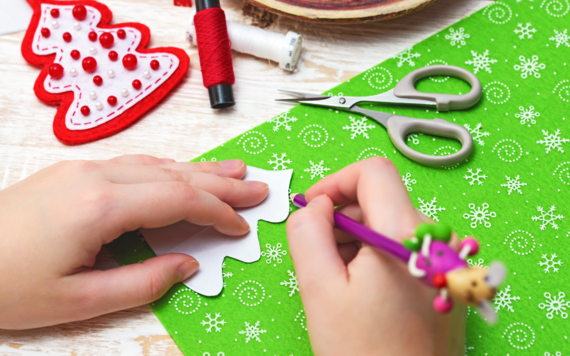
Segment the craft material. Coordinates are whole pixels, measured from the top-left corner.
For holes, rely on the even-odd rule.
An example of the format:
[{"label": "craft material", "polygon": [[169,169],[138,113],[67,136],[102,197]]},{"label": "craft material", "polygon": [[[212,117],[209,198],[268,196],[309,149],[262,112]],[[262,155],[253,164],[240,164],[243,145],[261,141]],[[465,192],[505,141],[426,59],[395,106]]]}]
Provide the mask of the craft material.
[{"label": "craft material", "polygon": [[235,81],[231,52],[231,44],[228,35],[224,11],[220,7],[219,0],[198,0],[196,3],[196,13],[194,19],[201,69],[204,85],[208,90],[211,107],[217,109],[229,107],[235,105],[232,86]]},{"label": "craft material", "polygon": [[[295,69],[300,56],[302,45],[302,36],[294,32],[290,31],[285,35],[278,33],[269,31],[253,26],[249,26],[230,21],[226,21],[227,29],[232,49],[239,52],[249,54],[259,58],[269,59],[278,63],[280,68],[291,71]],[[194,14],[191,14],[187,25],[186,36],[187,39],[192,45],[197,46],[194,22]]]},{"label": "craft material", "polygon": [[[479,243],[473,238],[466,238],[462,241],[459,254],[448,245],[453,233],[451,229],[443,225],[438,225],[430,223],[421,223],[416,229],[413,237],[401,244],[340,213],[335,210],[334,215],[335,226],[339,229],[366,243],[407,263],[410,272],[414,277],[418,277],[426,284],[439,290],[440,294],[434,299],[434,309],[441,313],[448,313],[453,307],[453,300],[450,296],[468,305],[476,306],[484,318],[491,323],[496,322],[496,314],[489,302],[495,297],[496,289],[503,281],[506,275],[504,266],[498,262],[493,263],[488,271],[480,267],[470,267],[465,260],[468,256],[474,256],[479,251]],[[291,199],[294,205],[300,208],[307,207],[307,202],[303,194],[291,194]]]},{"label": "craft material", "polygon": [[[436,167],[452,165],[465,160],[471,153],[473,149],[473,139],[469,131],[460,125],[454,124],[441,119],[424,120],[407,117],[360,108],[357,104],[363,102],[398,104],[406,104],[436,107],[438,111],[460,110],[472,107],[478,103],[482,95],[482,90],[480,81],[474,74],[460,67],[444,65],[435,65],[414,70],[407,75],[392,89],[384,93],[366,97],[344,96],[330,96],[283,90],[280,91],[302,97],[294,99],[276,99],[280,101],[285,101],[318,106],[337,108],[363,114],[375,120],[386,128],[394,146],[403,154],[417,163]],[[418,152],[407,146],[406,141],[409,135],[418,133],[434,135],[457,139],[462,145],[461,151],[445,156],[428,155]],[[471,86],[470,92],[463,95],[419,92],[415,87],[416,82],[423,78],[437,75],[451,75],[466,80]]]},{"label": "craft material", "polygon": [[[243,158],[248,165],[269,169],[294,169],[290,190],[303,193],[320,179],[353,163],[374,156],[386,157],[396,164],[415,207],[435,221],[451,225],[459,237],[476,236],[482,248],[477,257],[467,259],[467,263],[485,268],[494,260],[502,260],[508,268],[507,282],[499,288],[493,303],[499,320],[490,328],[474,308],[467,308],[466,352],[468,356],[570,354],[568,339],[570,257],[570,177],[570,131],[568,127],[570,100],[569,47],[565,46],[570,12],[565,4],[556,11],[555,2],[502,0],[494,2],[455,24],[326,91],[327,95],[372,95],[391,89],[412,70],[435,64],[455,65],[473,71],[483,84],[483,98],[470,110],[439,112],[432,108],[400,105],[382,106],[382,110],[404,116],[431,119],[438,117],[463,126],[470,131],[474,141],[474,153],[469,159],[446,169],[437,169],[417,164],[400,153],[393,145],[386,130],[371,119],[361,114],[306,105],[295,106],[199,157],[193,161]],[[219,297],[199,297],[184,285],[177,285],[150,306],[185,354],[266,355],[312,355],[304,310],[295,282],[294,266],[289,256],[285,223],[272,224],[261,221],[257,228],[263,253],[267,244],[282,261],[269,263],[263,255],[260,262],[247,264],[227,258],[223,270],[225,287]],[[155,255],[137,233],[130,233],[108,246],[121,264],[135,263]],[[455,140],[410,134],[406,143],[423,154],[442,155],[457,152],[461,145]],[[465,82],[452,77],[442,76],[421,80],[416,88],[423,92],[466,93],[471,89]],[[249,306],[242,303],[255,290],[244,287],[254,287],[264,299],[259,305]],[[209,334],[207,313],[213,320],[218,312],[220,333],[213,326]],[[247,342],[246,330],[259,333]],[[183,310],[194,313],[184,315],[175,308],[175,302]],[[371,43],[361,40],[363,51]],[[391,307],[380,303],[379,308]]]},{"label": "craft material", "polygon": [[115,134],[132,124],[168,94],[171,89],[185,76],[190,59],[183,50],[174,47],[145,49],[150,39],[150,31],[145,25],[134,23],[109,25],[113,13],[104,5],[93,1],[59,2],[54,0],[34,3],[34,14],[22,45],[22,54],[28,62],[43,68],[34,85],[34,91],[40,100],[53,105],[61,104],[54,118],[53,129],[57,138],[65,144],[82,144]]},{"label": "craft material", "polygon": [[187,286],[197,293],[207,296],[217,296],[223,289],[222,267],[225,256],[247,263],[251,263],[259,260],[261,256],[260,245],[257,232],[258,220],[262,220],[275,223],[284,221],[289,213],[289,202],[288,191],[293,170],[275,171],[269,171],[249,166],[243,179],[265,182],[269,185],[269,191],[267,199],[257,206],[251,208],[237,209],[238,213],[247,221],[251,229],[247,234],[241,237],[229,236],[220,233],[213,228],[195,225],[184,221],[162,228],[140,230],[145,239],[157,255],[169,253],[184,253],[194,257],[200,264],[200,268],[196,274],[183,282]]},{"label": "craft material", "polygon": [[191,7],[192,5],[192,0],[174,0],[174,5],[176,6],[187,7]]},{"label": "craft material", "polygon": [[33,13],[31,6],[24,0],[12,0],[9,2],[2,3],[2,9],[0,12],[0,35],[3,35],[26,30]]}]

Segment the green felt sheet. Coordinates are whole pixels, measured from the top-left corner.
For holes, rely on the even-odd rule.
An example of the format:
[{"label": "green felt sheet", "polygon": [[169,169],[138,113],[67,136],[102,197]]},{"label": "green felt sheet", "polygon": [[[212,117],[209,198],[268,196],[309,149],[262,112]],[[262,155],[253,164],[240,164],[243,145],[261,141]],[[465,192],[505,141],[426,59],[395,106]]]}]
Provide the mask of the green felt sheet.
[{"label": "green felt sheet", "polygon": [[[413,204],[433,219],[451,225],[460,236],[473,235],[481,242],[481,252],[469,263],[486,266],[493,260],[500,259],[508,266],[508,276],[495,301],[500,321],[494,326],[485,325],[474,308],[469,308],[465,355],[570,355],[570,217],[570,141],[570,50],[568,37],[570,29],[570,5],[567,0],[512,0],[496,2],[407,50],[328,91],[332,95],[371,95],[393,88],[398,81],[413,69],[434,64],[456,65],[474,71],[485,88],[481,102],[470,110],[446,113],[418,107],[376,106],[372,108],[406,116],[431,119],[437,117],[468,127],[475,139],[474,153],[467,161],[446,169],[427,168],[412,162],[396,151],[383,127],[357,114],[307,106],[297,106],[196,159],[207,160],[243,159],[247,164],[266,169],[294,168],[291,191],[303,192],[321,178],[359,160],[374,156],[385,156],[396,164],[409,191]],[[212,298],[200,296],[179,284],[150,306],[186,355],[312,355],[299,293],[295,288],[294,268],[288,254],[285,224],[259,222],[259,237],[263,251],[279,249],[279,260],[262,256],[260,261],[248,265],[226,257],[224,270],[225,287],[221,295]],[[136,232],[125,235],[109,246],[120,264],[135,263],[154,255],[141,235]],[[421,152],[443,155],[457,151],[459,144],[455,141],[413,134],[408,140],[408,145]],[[468,92],[469,86],[453,77],[424,78],[418,85],[418,90],[454,93]]]}]

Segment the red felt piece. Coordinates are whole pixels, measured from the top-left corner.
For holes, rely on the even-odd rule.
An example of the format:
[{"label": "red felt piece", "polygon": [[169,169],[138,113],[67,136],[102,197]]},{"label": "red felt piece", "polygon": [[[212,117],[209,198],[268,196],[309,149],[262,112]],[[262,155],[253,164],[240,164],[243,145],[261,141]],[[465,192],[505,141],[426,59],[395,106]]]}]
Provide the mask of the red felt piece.
[{"label": "red felt piece", "polygon": [[[112,17],[112,13],[107,6],[95,1],[86,0],[82,1],[28,0],[34,11],[31,21],[23,41],[21,49],[23,57],[31,64],[42,68],[34,86],[34,92],[38,98],[48,104],[59,105],[54,120],[53,127],[54,133],[61,142],[71,145],[87,143],[118,133],[132,124],[164,98],[184,77],[189,67],[189,57],[182,49],[172,47],[146,48],[150,40],[150,31],[147,26],[137,23],[110,24]],[[114,29],[118,27],[130,27],[139,30],[142,36],[138,48],[133,48],[131,51],[143,54],[150,54],[160,52],[168,53],[177,57],[179,61],[178,67],[169,78],[165,80],[148,95],[133,106],[111,120],[93,128],[84,130],[68,130],[65,122],[66,114],[74,100],[74,95],[72,91],[60,93],[50,93],[45,90],[44,83],[48,74],[49,66],[55,62],[56,54],[44,55],[36,55],[31,48],[42,15],[41,10],[41,3],[57,6],[66,5],[75,5],[72,14],[79,22],[84,13],[85,6],[95,7],[101,14],[101,20],[97,27],[99,29]],[[116,97],[110,97],[106,100],[109,104],[118,102]],[[119,30],[117,36],[120,40],[123,35]],[[94,76],[94,83],[98,77],[103,82],[102,77]],[[106,72],[106,68],[100,68],[102,72]],[[131,60],[127,65],[133,65]],[[66,45],[72,46],[73,42]],[[62,39],[62,44],[66,43]]]},{"label": "red felt piece", "polygon": [[192,1],[190,0],[174,0],[174,4],[175,6],[188,7],[192,7]]}]

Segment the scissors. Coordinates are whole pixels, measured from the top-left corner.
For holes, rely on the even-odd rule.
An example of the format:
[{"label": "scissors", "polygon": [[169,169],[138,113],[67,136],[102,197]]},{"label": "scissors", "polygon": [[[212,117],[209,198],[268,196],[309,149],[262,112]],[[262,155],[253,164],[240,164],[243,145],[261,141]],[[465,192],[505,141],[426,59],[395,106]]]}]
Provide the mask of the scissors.
[{"label": "scissors", "polygon": [[[385,127],[392,142],[401,153],[410,159],[418,163],[429,166],[448,166],[458,163],[468,157],[473,149],[473,139],[469,131],[460,125],[448,122],[442,119],[421,119],[413,118],[360,108],[357,104],[363,102],[421,105],[435,107],[439,111],[462,110],[473,106],[478,103],[482,95],[481,83],[474,74],[460,67],[445,65],[434,65],[415,70],[407,75],[392,89],[384,93],[371,96],[360,97],[348,96],[330,96],[284,90],[279,91],[301,97],[289,99],[275,99],[279,101],[294,102],[311,105],[342,109],[363,114],[373,119]],[[461,143],[462,147],[458,152],[445,156],[436,156],[424,154],[416,151],[406,145],[406,136],[412,133],[423,133],[456,139]],[[470,92],[463,95],[419,92],[415,87],[416,82],[421,79],[433,75],[450,75],[467,81],[471,86]]]}]

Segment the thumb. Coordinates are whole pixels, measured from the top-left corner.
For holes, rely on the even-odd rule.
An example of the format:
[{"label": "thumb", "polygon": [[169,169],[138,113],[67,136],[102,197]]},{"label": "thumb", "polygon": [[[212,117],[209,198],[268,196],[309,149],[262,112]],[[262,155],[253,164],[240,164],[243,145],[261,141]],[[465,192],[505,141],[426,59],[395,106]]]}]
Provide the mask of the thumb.
[{"label": "thumb", "polygon": [[183,281],[193,275],[200,268],[197,260],[186,254],[173,253],[163,255],[146,260],[144,262],[125,266],[105,271],[94,270],[70,276],[79,287],[75,289],[79,295],[80,304],[76,306],[84,313],[88,311],[90,317],[138,306],[152,302],[163,296],[173,284]]}]

